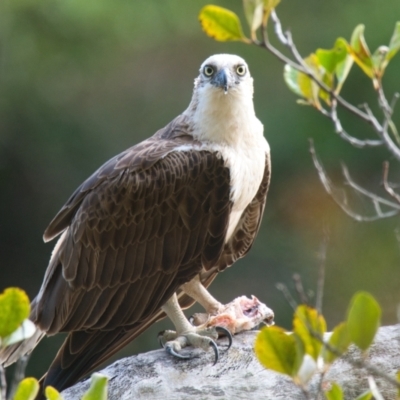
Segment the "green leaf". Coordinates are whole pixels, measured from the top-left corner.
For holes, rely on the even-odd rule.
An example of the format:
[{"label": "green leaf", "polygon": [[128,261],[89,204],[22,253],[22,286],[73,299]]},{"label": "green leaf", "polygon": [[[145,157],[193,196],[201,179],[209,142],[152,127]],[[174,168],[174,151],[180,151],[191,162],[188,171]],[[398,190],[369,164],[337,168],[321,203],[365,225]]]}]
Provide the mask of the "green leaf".
[{"label": "green leaf", "polygon": [[367,350],[373,340],[380,323],[381,309],[376,300],[368,292],[358,292],[352,298],[348,312],[347,323],[349,334],[352,341],[354,343],[363,351]]},{"label": "green leaf", "polygon": [[90,387],[87,392],[83,395],[82,400],[107,400],[107,386],[109,378],[103,375],[98,373],[94,373],[91,377],[91,383]]},{"label": "green leaf", "polygon": [[300,338],[295,334],[289,334],[283,329],[276,326],[263,328],[257,336],[255,343],[255,352],[258,359],[263,366],[274,371],[294,377],[296,374],[301,364],[304,353],[304,349]]},{"label": "green leaf", "polygon": [[376,75],[380,78],[382,77],[387,66],[389,62],[400,49],[400,22],[397,22],[395,28],[395,29],[390,41],[389,46],[380,46],[374,53],[372,57],[373,63],[376,70]]},{"label": "green leaf", "polygon": [[320,64],[323,66],[326,71],[333,74],[336,70],[337,65],[344,60],[347,54],[346,48],[344,48],[341,46],[336,46],[335,42],[335,47],[329,50],[325,49],[317,49],[316,54]]},{"label": "green leaf", "polygon": [[207,35],[218,41],[240,41],[249,42],[249,40],[244,36],[239,18],[236,14],[229,10],[218,6],[208,5],[203,7],[199,15],[199,20],[203,29]]},{"label": "green leaf", "polygon": [[[335,327],[329,340],[328,344],[335,349],[342,355],[348,348],[351,342],[351,339],[348,331],[347,324],[344,322]],[[325,347],[322,354],[323,358],[326,363],[332,363],[335,359],[339,357],[338,355],[330,351]]]},{"label": "green leaf", "polygon": [[305,353],[310,355],[315,360],[317,360],[323,343],[315,337],[313,333],[318,335],[322,338],[326,330],[326,323],[322,315],[318,314],[317,310],[305,305],[299,305],[296,310],[293,322],[293,331],[298,335],[305,345]]},{"label": "green leaf", "polygon": [[34,378],[24,378],[19,384],[16,391],[15,395],[13,399],[16,400],[35,400],[36,397],[39,391],[39,386],[40,388],[38,381]]},{"label": "green leaf", "polygon": [[338,38],[335,43],[334,48],[337,49],[337,52],[345,52],[346,55],[344,59],[338,62],[336,66],[335,72],[337,80],[337,85],[335,91],[338,95],[349,73],[354,61],[352,56],[348,52],[348,45],[347,41],[343,38]]},{"label": "green leaf", "polygon": [[358,396],[355,400],[369,400],[373,398],[372,392],[371,391],[367,391]]},{"label": "green leaf", "polygon": [[[329,73],[324,73],[321,78],[323,83],[329,88],[332,90],[334,87],[334,75],[333,75]],[[318,94],[320,98],[324,100],[328,105],[331,105],[331,97],[330,93],[320,88],[319,89]]]},{"label": "green leaf", "polygon": [[277,7],[281,0],[264,0],[264,17],[263,19],[265,24],[266,24],[273,9]]},{"label": "green leaf", "polygon": [[0,296],[0,338],[4,338],[8,336],[18,328],[29,315],[30,311],[30,305],[29,298],[23,290],[16,288],[7,288]]},{"label": "green leaf", "polygon": [[284,68],[284,79],[288,87],[296,94],[302,97],[308,98],[307,97],[309,91],[306,91],[306,93],[303,93],[301,82],[302,79],[307,80],[305,79],[310,79],[305,75],[294,68],[287,64],[286,64]]},{"label": "green leaf", "polygon": [[361,24],[354,29],[351,39],[350,43],[349,50],[355,61],[366,74],[368,77],[373,78],[374,77],[373,72],[373,67],[372,63],[371,54],[364,37],[364,32],[365,26]]},{"label": "green leaf", "polygon": [[371,57],[374,71],[374,76],[380,79],[383,75],[386,67],[388,63],[386,60],[386,56],[389,50],[390,49],[386,46],[379,46],[376,50]]},{"label": "green leaf", "polygon": [[[319,109],[321,108],[318,98],[319,88],[317,84],[312,81],[307,75],[286,64],[284,68],[284,79],[289,88],[295,93],[307,100],[307,104],[311,105]],[[309,64],[311,64],[311,59],[312,55],[304,60]]]},{"label": "green leaf", "polygon": [[243,0],[243,4],[245,15],[251,31],[253,37],[255,38],[255,31],[261,26],[263,18],[264,4],[263,0]]},{"label": "green leaf", "polygon": [[400,48],[400,21],[396,23],[394,32],[390,40],[389,47],[388,45],[389,50],[386,55],[386,61],[390,61],[399,50]]},{"label": "green leaf", "polygon": [[48,400],[63,400],[63,398],[59,392],[53,387],[51,386],[47,386],[45,390],[45,395]]},{"label": "green leaf", "polygon": [[353,63],[353,58],[347,52],[348,44],[344,38],[338,38],[335,42],[333,49],[317,49],[316,54],[319,63],[325,70],[327,72],[324,76],[324,81],[329,87],[333,88],[333,78],[330,77],[334,74],[336,76],[337,82],[335,92],[339,93],[344,82],[350,70]]},{"label": "green leaf", "polygon": [[327,400],[343,400],[343,392],[341,386],[336,383],[333,383],[331,389],[325,392],[325,397],[326,395]]}]

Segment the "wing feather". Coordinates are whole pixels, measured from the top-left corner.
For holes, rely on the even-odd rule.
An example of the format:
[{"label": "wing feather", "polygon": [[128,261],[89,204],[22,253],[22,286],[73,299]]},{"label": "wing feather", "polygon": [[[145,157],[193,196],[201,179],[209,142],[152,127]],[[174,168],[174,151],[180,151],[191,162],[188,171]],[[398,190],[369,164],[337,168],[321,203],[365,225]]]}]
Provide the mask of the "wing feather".
[{"label": "wing feather", "polygon": [[[181,145],[181,141],[168,139],[164,145],[164,154],[159,141],[149,140],[110,160],[82,185],[80,191],[76,191],[46,231],[46,237],[50,237],[65,224],[65,233],[60,240],[57,252],[52,259],[41,295],[35,302],[35,309],[32,314],[40,327],[49,333],[95,329],[109,329],[119,326],[131,326],[148,317],[156,310],[184,283],[201,271],[202,262],[211,263],[219,259],[224,246],[224,241],[231,204],[229,200],[229,172],[220,156],[207,151],[194,149],[183,152],[173,151],[174,147]],[[154,152],[164,157],[140,164],[138,160],[145,160],[144,154],[150,155]],[[210,187],[215,188],[222,201],[211,194]],[[58,292],[57,296],[52,294],[56,286]],[[88,305],[96,302],[94,307]]]}]

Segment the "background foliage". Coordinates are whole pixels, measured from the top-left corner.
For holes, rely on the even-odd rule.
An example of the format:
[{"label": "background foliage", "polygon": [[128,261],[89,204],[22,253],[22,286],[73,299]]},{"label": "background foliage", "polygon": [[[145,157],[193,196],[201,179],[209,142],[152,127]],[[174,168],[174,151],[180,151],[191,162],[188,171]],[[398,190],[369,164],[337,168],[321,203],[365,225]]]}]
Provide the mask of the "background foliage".
[{"label": "background foliage", "polygon": [[[5,0],[0,5],[0,291],[9,286],[21,286],[33,299],[39,288],[54,243],[44,245],[41,236],[46,226],[75,188],[101,164],[117,153],[151,135],[186,108],[191,96],[193,78],[197,75],[200,63],[212,53],[238,53],[248,61],[255,83],[255,106],[272,149],[273,175],[266,213],[259,237],[250,255],[219,277],[210,289],[221,301],[228,301],[240,294],[254,294],[275,310],[277,323],[290,329],[292,311],[275,287],[276,282],[290,283],[292,274],[299,271],[309,289],[315,287],[318,262],[316,256],[326,225],[330,232],[327,261],[324,313],[329,329],[342,319],[351,296],[356,290],[367,290],[377,298],[383,308],[382,323],[395,323],[398,295],[400,248],[393,230],[399,225],[396,219],[380,221],[372,224],[357,224],[344,215],[323,190],[309,156],[307,139],[311,136],[330,176],[340,179],[339,159],[345,161],[358,181],[368,188],[379,191],[381,164],[388,154],[383,150],[372,149],[356,150],[335,136],[331,124],[312,110],[295,104],[296,97],[287,89],[282,77],[283,66],[270,55],[256,48],[237,43],[217,43],[205,36],[197,21],[198,12],[208,1],[106,0],[71,0],[60,2],[52,0]],[[396,0],[339,0],[332,2],[317,0],[294,1],[284,0],[279,7],[279,15],[284,26],[290,28],[302,54],[307,55],[318,47],[330,48],[338,35],[349,39],[355,25],[366,24],[366,37],[371,49],[387,42],[400,15],[400,2]],[[370,106],[375,107],[375,97],[369,81],[359,69],[353,68],[342,94],[356,104],[370,100]],[[44,340],[31,359],[26,373],[36,375],[43,373],[53,357],[61,339]],[[155,333],[169,325],[159,324],[127,348],[123,354],[148,350],[157,346]],[[400,57],[395,57],[386,72],[384,80],[388,97],[400,89]],[[348,129],[364,137],[366,126],[344,114],[343,119]],[[242,16],[242,3],[225,0],[212,2],[232,9]],[[392,180],[396,178],[396,165],[394,161],[391,168]]]}]

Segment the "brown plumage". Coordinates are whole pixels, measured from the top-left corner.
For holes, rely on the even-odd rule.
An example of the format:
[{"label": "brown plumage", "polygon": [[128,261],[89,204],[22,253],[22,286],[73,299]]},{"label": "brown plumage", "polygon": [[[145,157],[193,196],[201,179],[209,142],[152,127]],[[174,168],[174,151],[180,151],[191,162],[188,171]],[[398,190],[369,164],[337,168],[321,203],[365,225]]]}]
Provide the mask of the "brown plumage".
[{"label": "brown plumage", "polygon": [[[150,325],[164,316],[160,308],[176,292],[181,306],[186,309],[194,301],[180,290],[181,285],[188,282],[198,275],[204,286],[208,287],[216,275],[248,252],[258,231],[263,213],[270,177],[269,153],[265,151],[264,174],[256,195],[243,211],[231,236],[226,238],[233,204],[230,170],[221,153],[206,146],[193,135],[190,118],[184,113],[150,138],[113,158],[103,165],[76,190],[52,221],[44,233],[44,239],[48,241],[61,234],[52,256],[39,294],[32,302],[31,320],[41,329],[33,340],[39,341],[45,332],[47,336],[66,331],[68,335],[42,382],[44,386],[51,385],[61,390],[71,385],[91,371],[136,337]],[[0,356],[6,363],[14,360],[18,345]]]}]

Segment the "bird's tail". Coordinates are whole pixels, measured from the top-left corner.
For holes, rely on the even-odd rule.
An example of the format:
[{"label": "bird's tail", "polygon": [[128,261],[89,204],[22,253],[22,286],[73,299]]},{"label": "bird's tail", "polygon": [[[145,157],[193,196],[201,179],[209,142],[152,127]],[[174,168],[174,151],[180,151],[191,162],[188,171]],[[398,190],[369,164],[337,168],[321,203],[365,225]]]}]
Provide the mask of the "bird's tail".
[{"label": "bird's tail", "polygon": [[37,327],[35,333],[29,338],[0,350],[0,365],[6,367],[12,364],[16,361],[23,356],[32,352],[32,351],[44,336],[46,334]]}]

